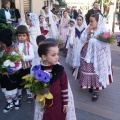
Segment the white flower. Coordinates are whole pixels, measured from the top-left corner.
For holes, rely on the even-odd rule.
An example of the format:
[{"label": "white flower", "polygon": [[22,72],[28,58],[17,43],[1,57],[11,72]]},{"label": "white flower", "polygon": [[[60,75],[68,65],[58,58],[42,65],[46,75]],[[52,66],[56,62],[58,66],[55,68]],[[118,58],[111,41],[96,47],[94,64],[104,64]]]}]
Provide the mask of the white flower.
[{"label": "white flower", "polygon": [[10,67],[15,67],[15,65],[12,61],[10,64]]},{"label": "white flower", "polygon": [[11,61],[10,60],[6,60],[3,64],[3,66],[7,67],[10,66]]},{"label": "white flower", "polygon": [[16,55],[17,53],[13,51],[11,54],[12,55]]}]

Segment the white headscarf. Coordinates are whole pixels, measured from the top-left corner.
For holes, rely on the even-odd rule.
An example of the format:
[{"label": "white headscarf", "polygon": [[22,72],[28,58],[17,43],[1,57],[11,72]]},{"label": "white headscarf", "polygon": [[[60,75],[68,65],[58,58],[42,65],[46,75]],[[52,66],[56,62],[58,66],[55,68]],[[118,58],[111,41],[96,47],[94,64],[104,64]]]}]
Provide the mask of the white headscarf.
[{"label": "white headscarf", "polygon": [[37,15],[33,13],[28,13],[28,16],[32,23],[32,25],[36,27],[38,34],[39,36],[41,34],[39,26],[39,19]]},{"label": "white headscarf", "polygon": [[[80,53],[83,46],[83,43],[81,41],[81,37],[79,38],[75,36],[73,40],[73,44],[74,44],[73,48],[73,52],[74,58],[73,59],[73,63],[72,67],[75,68],[79,67],[80,65],[80,57],[81,57]],[[80,31],[80,32],[84,30],[84,32],[87,26],[85,18],[83,15],[79,14],[78,16],[82,17],[83,18],[83,22],[81,26],[76,25],[75,27]],[[81,35],[82,35],[82,34],[81,33]]]},{"label": "white headscarf", "polygon": [[81,26],[79,28],[77,24],[76,27],[79,31],[81,31],[85,28],[87,27],[86,21],[84,16],[81,14],[80,15],[79,13],[78,18],[79,16],[83,18],[83,22]]},{"label": "white headscarf", "polygon": [[97,40],[97,36],[102,33],[105,32],[107,32],[105,25],[105,21],[101,14],[99,14],[99,18],[98,22],[97,29],[94,33],[94,35],[89,41],[88,47],[86,55],[85,60],[87,63],[93,63],[94,70],[95,72],[99,77],[99,82],[102,83],[102,84],[105,89],[108,84],[109,83],[108,80],[109,78],[108,77],[110,74],[112,78],[111,62],[111,57],[110,44]]}]

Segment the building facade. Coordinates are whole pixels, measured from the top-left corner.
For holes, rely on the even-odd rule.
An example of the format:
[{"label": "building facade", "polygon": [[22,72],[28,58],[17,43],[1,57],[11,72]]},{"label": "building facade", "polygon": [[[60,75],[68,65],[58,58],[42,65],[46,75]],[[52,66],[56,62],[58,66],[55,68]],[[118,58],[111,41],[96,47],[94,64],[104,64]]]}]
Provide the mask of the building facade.
[{"label": "building facade", "polygon": [[[47,6],[49,6],[49,9],[52,9],[54,5],[54,4],[58,4],[59,6],[59,2],[56,0],[10,0],[8,1],[15,2],[16,8],[19,9],[21,16],[24,16],[24,13],[27,12],[33,12],[37,14],[38,16],[40,13],[40,9],[41,11],[42,7],[46,5]],[[5,0],[0,0],[0,9],[2,6],[2,1],[3,1]]]}]

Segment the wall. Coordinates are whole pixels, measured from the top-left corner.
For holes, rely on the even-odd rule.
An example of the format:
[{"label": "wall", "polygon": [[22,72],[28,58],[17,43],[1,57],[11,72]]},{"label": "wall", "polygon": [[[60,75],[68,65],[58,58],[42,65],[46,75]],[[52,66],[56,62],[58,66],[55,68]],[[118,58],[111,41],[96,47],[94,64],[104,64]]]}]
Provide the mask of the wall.
[{"label": "wall", "polygon": [[40,11],[44,5],[44,0],[32,0],[32,12],[33,12],[38,15],[40,15]]},{"label": "wall", "polygon": [[1,0],[0,1],[0,10],[1,8]]}]

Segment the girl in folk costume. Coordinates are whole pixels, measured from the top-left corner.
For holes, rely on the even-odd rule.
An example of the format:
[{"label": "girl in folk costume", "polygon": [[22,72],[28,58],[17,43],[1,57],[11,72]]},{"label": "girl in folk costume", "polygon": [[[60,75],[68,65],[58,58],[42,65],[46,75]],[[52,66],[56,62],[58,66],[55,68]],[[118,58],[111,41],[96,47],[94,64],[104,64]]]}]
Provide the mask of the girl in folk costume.
[{"label": "girl in folk costume", "polygon": [[58,36],[58,30],[56,24],[56,16],[50,11],[49,10],[48,6],[45,6],[41,9],[43,9],[42,12],[41,16],[42,14],[44,16],[47,23],[48,23],[49,29],[49,37],[52,38],[57,38]]},{"label": "girl in folk costume", "polygon": [[[78,15],[76,20],[77,22],[76,26],[75,27],[73,35],[70,36],[70,40],[69,45],[70,43],[68,50],[67,59],[66,57],[66,62],[70,64],[72,68],[78,68],[80,65],[80,53],[83,45],[82,44],[81,39],[81,35],[85,29],[87,25],[86,26],[86,22],[84,16],[80,14],[81,15]],[[77,69],[75,69],[74,74],[77,72]]]},{"label": "girl in folk costume", "polygon": [[44,16],[40,15],[39,17],[40,25],[41,34],[45,36],[47,38],[49,38],[49,27],[46,21],[45,20]]},{"label": "girl in folk costume", "polygon": [[[32,46],[30,42],[29,41],[29,34],[26,26],[22,25],[21,25],[17,27],[17,35],[18,41],[16,49],[17,49],[19,53],[23,56],[22,67],[22,68],[19,72],[20,79],[22,80],[22,77],[28,74],[30,74],[30,70],[32,63],[32,61],[34,57],[34,51]],[[27,93],[27,98],[28,96],[27,100],[29,104],[32,100],[32,96],[29,90],[30,89],[26,89]],[[22,94],[22,89],[19,89],[18,91],[18,95],[21,100]]]},{"label": "girl in folk costume", "polygon": [[60,39],[64,40],[65,43],[67,39],[66,33],[68,32],[68,30],[70,18],[66,10],[65,12],[64,10],[63,15],[61,19],[60,25],[59,36]]},{"label": "girl in folk costume", "polygon": [[105,22],[103,16],[100,14],[92,14],[90,18],[90,24],[88,28],[87,28],[83,34],[83,38],[81,35],[83,41],[85,44],[82,49],[81,52],[81,57],[79,70],[78,79],[80,82],[81,86],[83,89],[88,88],[90,93],[91,92],[93,91],[92,101],[96,101],[98,99],[99,91],[107,87],[107,85],[108,85],[113,82],[112,72],[111,63],[111,57],[110,44],[103,42],[99,41],[97,38],[101,33],[106,32],[107,32],[105,25]]},{"label": "girl in folk costume", "polygon": [[[35,105],[34,120],[76,120],[75,110],[74,105],[73,97],[69,83],[67,77],[66,73],[63,66],[58,64],[58,58],[59,49],[57,45],[58,44],[54,42],[50,42],[46,41],[46,42],[40,45],[39,48],[38,52],[39,54],[42,59],[41,65],[41,69],[47,71],[45,72],[49,72],[51,74],[50,85],[50,92],[53,96],[53,98],[52,100],[50,100],[46,99],[45,108],[46,109],[42,110],[41,105],[41,104],[36,102]],[[52,101],[53,100],[53,104],[51,106]]]},{"label": "girl in folk costume", "polygon": [[61,19],[60,12],[57,12],[56,17],[56,23],[57,21],[56,25],[57,23],[57,28],[59,29]]},{"label": "girl in folk costume", "polygon": [[[68,31],[66,35],[67,35],[67,39],[65,47],[66,47],[66,51],[65,51],[67,55],[68,52],[69,56],[71,54],[72,55],[71,51],[72,53],[72,47],[70,47],[70,43],[71,39],[75,38],[74,37],[75,29],[75,20],[74,19],[70,19]],[[72,56],[69,57],[72,59]]]},{"label": "girl in folk costume", "polygon": [[36,14],[32,13],[27,13],[26,16],[26,21],[27,25],[31,26],[28,28],[30,40],[30,42],[34,50],[35,56],[35,58],[32,62],[33,65],[35,61],[36,62],[35,60],[38,53],[38,47],[36,41],[37,36],[41,34],[41,32],[39,26],[39,19]]},{"label": "girl in folk costume", "polygon": [[[22,83],[22,82],[18,80],[18,76],[19,77],[17,73],[10,73],[12,74],[7,73],[3,74],[5,73],[1,74],[0,83],[2,91],[4,94],[7,101],[7,104],[3,111],[5,113],[9,112],[11,109],[15,108],[15,110],[18,110],[20,106],[20,102],[17,96],[18,88],[21,88],[20,83]],[[4,29],[6,30],[1,30],[0,33],[0,57],[2,57],[4,53],[7,53],[8,54],[12,52],[13,50],[14,52],[14,48],[10,45],[12,45],[12,31],[9,29]],[[20,66],[21,68],[21,65]]]}]

